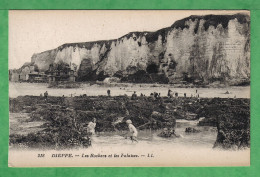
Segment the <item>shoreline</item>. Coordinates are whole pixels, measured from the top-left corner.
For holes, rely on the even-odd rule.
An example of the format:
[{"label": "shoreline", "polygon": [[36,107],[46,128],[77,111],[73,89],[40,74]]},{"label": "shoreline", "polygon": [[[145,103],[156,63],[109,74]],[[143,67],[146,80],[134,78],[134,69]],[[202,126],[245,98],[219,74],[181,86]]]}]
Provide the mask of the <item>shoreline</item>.
[{"label": "shoreline", "polygon": [[[174,92],[178,92],[180,97],[183,97],[185,92],[188,98],[195,95],[197,90],[200,97],[207,98],[219,97],[222,98],[250,98],[250,86],[245,86],[222,88],[183,88],[173,87],[169,85],[141,84],[112,85],[97,85],[83,84],[78,88],[48,88],[48,84],[40,83],[17,83],[9,82],[9,97],[14,98],[20,96],[31,95],[35,96],[39,96],[48,90],[49,95],[56,96],[71,96],[77,96],[85,94],[89,96],[107,95],[107,90],[110,89],[111,91],[111,96],[120,96],[125,95],[131,96],[134,91],[136,91],[138,96],[142,93],[148,96],[154,92],[161,93],[161,96],[167,96],[168,90],[169,88]],[[228,90],[230,94],[225,94]]]}]

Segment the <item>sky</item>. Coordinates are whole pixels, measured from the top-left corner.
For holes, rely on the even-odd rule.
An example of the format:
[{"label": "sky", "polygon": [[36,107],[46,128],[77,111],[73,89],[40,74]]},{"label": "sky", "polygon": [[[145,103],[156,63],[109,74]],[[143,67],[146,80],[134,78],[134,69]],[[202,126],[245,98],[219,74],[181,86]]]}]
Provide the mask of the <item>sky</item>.
[{"label": "sky", "polygon": [[26,62],[30,62],[33,54],[56,48],[65,43],[85,42],[103,40],[116,39],[130,32],[137,31],[155,31],[165,27],[169,27],[177,20],[193,15],[220,14],[232,14],[240,12],[238,11],[203,11],[159,10],[65,10],[11,10],[9,13],[9,69],[19,68]]}]

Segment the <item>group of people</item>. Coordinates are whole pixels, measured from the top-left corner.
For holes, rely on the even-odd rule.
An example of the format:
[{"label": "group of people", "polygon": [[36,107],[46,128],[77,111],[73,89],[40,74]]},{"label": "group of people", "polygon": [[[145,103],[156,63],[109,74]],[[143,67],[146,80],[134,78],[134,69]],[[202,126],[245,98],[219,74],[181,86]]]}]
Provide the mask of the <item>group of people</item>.
[{"label": "group of people", "polygon": [[[135,126],[133,125],[131,120],[129,118],[126,122],[128,126],[129,130],[128,135],[125,136],[126,140],[127,138],[131,138],[129,139],[133,141],[131,142],[138,142],[137,138],[138,132]],[[90,135],[95,135],[96,119],[97,118],[93,118],[92,121],[89,122],[87,126],[87,134]]]},{"label": "group of people", "polygon": [[[168,89],[168,94],[166,95],[170,98],[173,98],[174,96],[177,97],[179,96],[178,92],[173,92],[172,90]],[[191,97],[198,97],[199,98],[198,90],[196,88],[195,94],[191,94],[190,98]],[[187,94],[185,93],[183,94],[186,99],[187,95]]]},{"label": "group of people", "polygon": [[[125,121],[128,126],[128,130],[129,129],[128,135],[125,136],[126,140],[128,138],[133,141],[131,142],[138,142],[137,138],[138,132],[136,128],[133,124],[131,120],[129,119]],[[88,123],[87,128],[87,132],[89,135],[93,135],[95,134],[96,120],[94,117],[93,120]],[[159,136],[161,135],[165,137],[166,136],[170,136],[174,135],[177,137],[179,137],[171,127],[171,129],[165,128],[164,130]],[[174,94],[169,88],[168,93],[167,97],[172,98],[173,96],[178,97],[178,92],[174,92]],[[151,93],[150,96],[151,97],[156,99],[161,97],[160,93],[154,92],[155,93]],[[136,100],[137,99],[137,95],[135,90],[131,97],[132,100]],[[109,90],[107,90],[107,93],[110,98],[111,95],[111,91]],[[184,93],[184,97],[186,97],[186,93]],[[141,97],[144,96],[141,92]],[[197,89],[196,92],[197,94]]]},{"label": "group of people", "polygon": [[[168,89],[168,91],[167,95],[169,98],[173,98],[174,96],[177,97],[179,96],[178,92],[173,92],[172,90]],[[150,94],[150,97],[157,99],[161,97],[160,93],[154,92]],[[137,95],[135,90],[131,97],[132,101],[133,100],[137,99]],[[191,97],[199,97],[198,90],[196,90],[196,94],[192,95],[194,94],[191,94]],[[112,96],[111,95],[111,90],[109,89],[108,88],[107,93],[108,97]],[[48,94],[47,90],[44,94],[44,98],[47,99],[48,95]],[[139,95],[142,97],[146,96],[142,93]],[[87,95],[88,94],[83,94],[83,97],[86,97]],[[186,95],[188,94],[184,93],[184,97],[188,96]],[[225,94],[229,94],[228,90]],[[39,95],[42,96],[42,94]],[[72,98],[72,93],[71,96]],[[63,96],[64,98],[64,95]]]},{"label": "group of people", "polygon": [[41,92],[40,97],[44,96],[44,98],[47,102],[48,96],[48,92],[46,92],[48,91],[44,92],[43,96]]},{"label": "group of people", "polygon": [[[177,92],[173,92],[172,90],[168,89],[168,91],[167,95],[169,98],[178,97],[179,95],[179,93]],[[154,99],[156,99],[161,98],[161,94],[156,92],[152,92],[154,93],[150,93],[150,97]],[[137,95],[135,90],[131,97],[132,101],[133,100],[137,99]],[[200,95],[198,94],[198,90],[197,89],[195,94],[191,94],[190,98],[191,97],[198,97],[199,99]],[[187,97],[187,93],[183,93],[183,96],[186,97]],[[145,96],[142,92],[140,95],[141,97]]]},{"label": "group of people", "polygon": [[[129,119],[125,121],[128,126],[129,131],[128,133],[125,137],[126,139],[129,138],[133,141],[131,142],[138,142],[137,138],[138,132],[136,128],[133,124],[131,120]],[[93,118],[92,121],[89,122],[86,128],[87,134],[90,135],[95,135],[96,122],[96,118]],[[156,98],[154,99],[160,98],[160,93],[154,92],[155,93],[151,93],[150,96],[151,97]],[[135,90],[131,98],[133,100],[137,99],[137,95]],[[168,97],[172,97],[172,92],[169,88],[168,93]],[[46,100],[48,97],[48,92],[46,91],[43,95]],[[111,91],[109,90],[107,90],[107,93],[110,98],[111,95]],[[176,91],[175,93],[175,97],[178,97],[178,93]],[[146,96],[142,94],[141,92],[141,96]],[[186,93],[184,93],[185,98],[186,97]],[[196,92],[197,94],[197,89]],[[64,98],[64,95],[63,96]]]}]

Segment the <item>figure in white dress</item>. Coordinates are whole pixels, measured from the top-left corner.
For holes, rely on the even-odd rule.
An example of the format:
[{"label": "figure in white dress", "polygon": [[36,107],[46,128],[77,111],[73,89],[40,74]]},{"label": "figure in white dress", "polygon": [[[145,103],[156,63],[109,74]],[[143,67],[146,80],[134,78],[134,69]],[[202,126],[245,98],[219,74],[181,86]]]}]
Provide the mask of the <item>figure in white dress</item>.
[{"label": "figure in white dress", "polygon": [[130,138],[133,142],[134,141],[138,142],[137,137],[138,133],[137,130],[134,125],[133,125],[131,120],[127,120],[126,122],[128,126],[130,134]]},{"label": "figure in white dress", "polygon": [[87,132],[92,135],[96,134],[95,133],[96,122],[96,118],[93,118],[93,120],[89,122],[88,126],[87,127]]}]

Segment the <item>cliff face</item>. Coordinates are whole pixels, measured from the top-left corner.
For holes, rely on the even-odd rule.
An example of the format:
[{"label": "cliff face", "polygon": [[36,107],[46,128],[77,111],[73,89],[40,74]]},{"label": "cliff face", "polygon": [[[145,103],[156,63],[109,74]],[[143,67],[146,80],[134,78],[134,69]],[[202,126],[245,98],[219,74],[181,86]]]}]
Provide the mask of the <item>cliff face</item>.
[{"label": "cliff face", "polygon": [[127,78],[132,75],[143,70],[150,74],[163,76],[168,82],[177,82],[183,80],[198,80],[204,83],[208,83],[219,80],[229,83],[238,83],[244,81],[250,81],[250,21],[249,16],[240,14],[234,15],[219,15],[193,16],[177,21],[170,27],[159,30],[155,32],[132,32],[115,40],[65,44],[55,49],[32,55],[32,62],[38,65],[40,70],[47,70],[49,65],[54,62],[58,62],[73,63],[77,65],[79,78],[81,80],[95,80],[101,77],[116,76],[123,78]]}]

